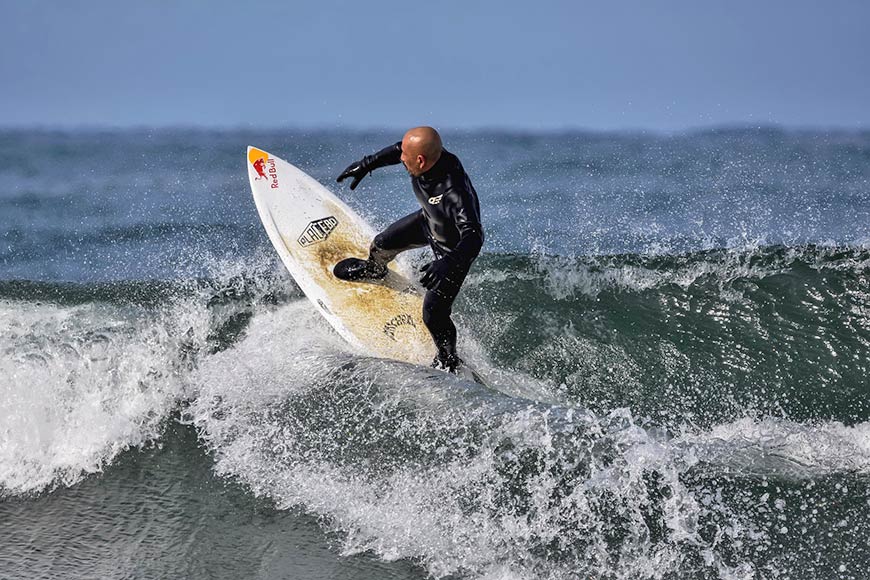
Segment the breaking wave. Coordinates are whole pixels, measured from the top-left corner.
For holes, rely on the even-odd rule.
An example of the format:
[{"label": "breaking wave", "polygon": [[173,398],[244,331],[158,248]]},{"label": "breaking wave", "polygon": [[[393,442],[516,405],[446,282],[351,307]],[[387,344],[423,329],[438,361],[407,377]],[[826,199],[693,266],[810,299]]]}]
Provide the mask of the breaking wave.
[{"label": "breaking wave", "polygon": [[860,547],[870,531],[861,498],[835,509],[819,510],[826,498],[870,477],[870,431],[865,382],[868,332],[867,250],[861,248],[779,247],[713,251],[679,256],[634,255],[575,258],[493,255],[483,257],[457,305],[464,354],[489,376],[490,389],[424,368],[363,356],[344,343],[316,313],[273,259],[219,264],[220,276],[177,282],[123,282],[103,284],[0,283],[0,378],[0,489],[6,497],[43,492],[104,470],[122,451],[159,443],[167,420],[193,424],[220,474],[239,480],[281,509],[298,508],[321,517],[325,527],[341,532],[343,553],[373,552],[386,559],[409,558],[422,564],[432,575],[486,578],[674,578],[689,575],[729,578],[775,577],[801,561],[799,552],[772,549],[778,545],[800,545],[805,529],[837,529],[839,545]]}]

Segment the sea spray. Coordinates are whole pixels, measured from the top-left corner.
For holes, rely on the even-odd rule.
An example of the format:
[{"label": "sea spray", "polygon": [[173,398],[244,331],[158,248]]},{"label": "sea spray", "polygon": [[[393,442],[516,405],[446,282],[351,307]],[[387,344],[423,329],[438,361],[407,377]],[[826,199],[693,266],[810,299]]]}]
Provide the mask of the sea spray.
[{"label": "sea spray", "polygon": [[253,310],[298,292],[273,261],[262,256],[258,261],[211,261],[214,278],[173,282],[122,282],[91,284],[53,284],[21,281],[0,283],[0,402],[0,495],[14,495],[44,491],[58,485],[71,486],[90,474],[100,472],[123,451],[158,442],[166,421],[178,410],[180,402],[188,396],[186,376],[200,358],[230,345],[243,330]]},{"label": "sea spray", "polygon": [[[680,570],[687,560],[704,562],[703,551],[713,549],[700,534],[700,524],[710,518],[737,520],[737,514],[703,508],[679,477],[693,466],[667,438],[637,427],[627,409],[599,418],[581,409],[550,406],[515,398],[435,372],[426,372],[407,365],[352,356],[341,344],[331,344],[314,318],[302,323],[313,338],[299,338],[300,305],[289,305],[268,319],[254,318],[245,338],[233,349],[211,357],[197,372],[198,393],[187,412],[216,456],[217,472],[236,478],[282,507],[298,506],[321,517],[345,535],[345,552],[372,550],[389,559],[401,557],[421,560],[435,576],[458,573],[486,576],[506,567],[522,576],[541,574],[564,578],[574,571],[610,570],[613,578]],[[281,356],[270,342],[275,335],[285,336],[293,357]],[[731,566],[714,549],[710,565]]]},{"label": "sea spray", "polygon": [[181,340],[189,340],[202,331],[196,311],[178,311],[152,316],[135,308],[95,304],[67,307],[45,304],[24,304],[0,301],[0,315],[4,329],[0,336],[0,390],[4,394],[0,401],[0,494],[35,492],[57,485],[72,485],[86,475],[100,471],[122,451],[152,442],[160,435],[164,421],[176,407],[183,390],[180,350]]}]

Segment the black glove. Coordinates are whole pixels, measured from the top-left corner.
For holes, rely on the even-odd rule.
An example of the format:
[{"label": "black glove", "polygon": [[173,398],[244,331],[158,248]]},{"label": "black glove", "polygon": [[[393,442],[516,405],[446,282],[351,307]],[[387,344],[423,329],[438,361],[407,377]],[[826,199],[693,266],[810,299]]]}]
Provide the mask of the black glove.
[{"label": "black glove", "polygon": [[428,290],[436,291],[443,281],[448,278],[448,275],[455,265],[454,262],[447,257],[443,257],[435,260],[423,266],[421,270],[424,273],[420,280],[421,284]]},{"label": "black glove", "polygon": [[349,189],[354,190],[366,174],[381,167],[398,164],[401,162],[401,142],[397,142],[371,155],[366,156],[350,165],[338,176],[337,181],[339,183],[348,178],[353,176],[353,180]]},{"label": "black glove", "polygon": [[339,183],[348,178],[353,176],[353,180],[350,185],[350,189],[354,190],[363,178],[370,170],[366,162],[366,158],[355,162],[350,165],[338,176],[337,181]]},{"label": "black glove", "polygon": [[395,165],[402,162],[402,142],[400,141],[382,149],[373,155],[367,155],[361,159],[350,164],[338,177],[336,181],[340,183],[349,177],[353,177],[353,181],[350,182],[350,188],[355,189],[366,173],[370,173],[380,167],[385,167],[388,165]]}]

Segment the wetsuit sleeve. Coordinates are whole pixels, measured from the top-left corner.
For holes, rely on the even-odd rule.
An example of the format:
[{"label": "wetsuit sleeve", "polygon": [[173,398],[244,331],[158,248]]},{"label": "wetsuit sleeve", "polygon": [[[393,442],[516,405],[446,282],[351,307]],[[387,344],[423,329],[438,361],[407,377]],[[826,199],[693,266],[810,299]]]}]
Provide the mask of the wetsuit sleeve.
[{"label": "wetsuit sleeve", "polygon": [[470,266],[480,252],[484,241],[484,234],[477,208],[470,196],[455,192],[445,195],[445,210],[453,220],[460,235],[460,240],[454,249],[449,253],[449,257],[462,266]]},{"label": "wetsuit sleeve", "polygon": [[371,171],[381,167],[398,164],[401,160],[401,142],[398,142],[383,149],[372,155],[367,156],[363,158],[363,165],[366,171]]}]

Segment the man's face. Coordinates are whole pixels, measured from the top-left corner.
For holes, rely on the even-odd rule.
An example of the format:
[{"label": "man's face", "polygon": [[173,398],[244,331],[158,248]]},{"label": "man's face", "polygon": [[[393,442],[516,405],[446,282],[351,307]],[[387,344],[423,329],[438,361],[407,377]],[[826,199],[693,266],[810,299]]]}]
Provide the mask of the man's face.
[{"label": "man's face", "polygon": [[425,165],[425,160],[423,156],[418,154],[417,149],[409,140],[403,140],[402,147],[401,161],[409,174],[414,177],[421,175],[423,173],[422,169]]}]

